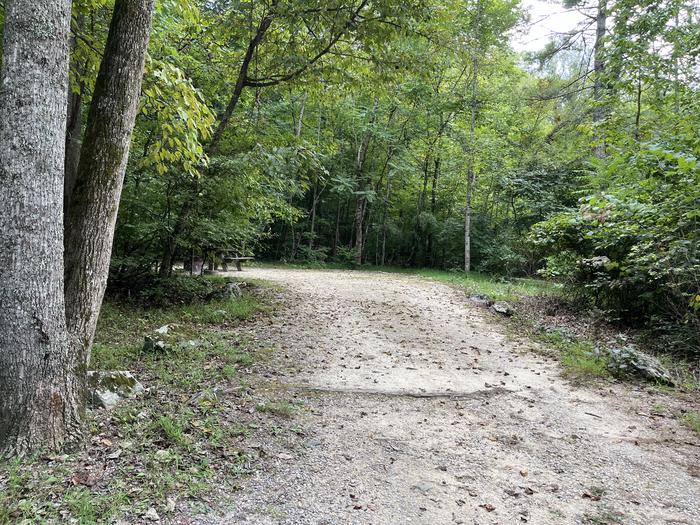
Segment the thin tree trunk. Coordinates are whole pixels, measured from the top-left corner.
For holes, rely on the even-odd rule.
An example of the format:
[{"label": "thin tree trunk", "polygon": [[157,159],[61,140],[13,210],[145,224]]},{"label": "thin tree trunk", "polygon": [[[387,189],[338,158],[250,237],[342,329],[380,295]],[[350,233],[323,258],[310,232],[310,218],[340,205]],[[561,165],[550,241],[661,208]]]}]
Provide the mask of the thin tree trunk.
[{"label": "thin tree trunk", "polygon": [[66,148],[64,166],[64,213],[67,213],[70,207],[71,198],[76,180],[81,148],[82,134],[82,93],[76,93],[70,90],[68,94],[68,107],[66,137]]},{"label": "thin tree trunk", "polygon": [[[355,227],[355,239],[356,261],[358,265],[362,265],[362,260],[363,244],[364,240],[363,235],[363,222],[365,213],[366,199],[365,195],[360,195],[357,200],[354,225]],[[358,149],[356,161],[356,178],[358,181],[358,187],[362,190],[363,182],[363,169],[372,136],[371,130],[368,130]],[[376,120],[379,100],[377,96],[374,97],[372,112],[369,123],[373,125]]]},{"label": "thin tree trunk", "polygon": [[642,89],[641,70],[638,74],[636,96],[636,101],[635,124],[635,139],[639,141],[640,135],[641,106],[642,94]]},{"label": "thin tree trunk", "polygon": [[386,248],[387,226],[387,219],[391,193],[391,172],[387,177],[387,183],[386,188],[385,199],[382,222],[382,245],[381,262],[381,266],[385,266],[386,256]]},{"label": "thin tree trunk", "polygon": [[82,353],[82,363],[85,368],[90,361],[90,351],[107,279],[115,225],[134,123],[137,111],[153,9],[154,0],[116,0],[105,50],[96,83],[87,123],[84,143],[82,148],[76,183],[71,200],[72,205],[67,218],[66,243],[66,320],[71,334],[76,337]]},{"label": "thin tree trunk", "polygon": [[594,154],[601,159],[605,157],[606,153],[605,136],[602,126],[607,114],[607,109],[604,105],[605,89],[604,75],[605,71],[604,43],[606,30],[607,12],[607,0],[599,0],[596,19],[596,37],[594,47],[594,100],[595,106],[593,110],[593,120],[595,128],[596,138],[596,143],[594,149]]},{"label": "thin tree trunk", "polygon": [[[249,67],[257,49],[274,19],[275,13],[271,10],[261,19],[255,33],[249,42],[241,64],[234,89],[226,109],[220,117],[219,123],[212,136],[212,138],[208,146],[208,152],[211,156],[218,152],[218,148],[221,140],[239,101],[242,93],[247,84]],[[273,10],[277,6],[278,0],[273,0],[272,5]]]},{"label": "thin tree trunk", "polygon": [[[364,245],[365,247],[369,238],[369,233],[372,220],[372,213],[373,209],[370,203],[366,201],[364,211],[366,218],[364,221],[364,229],[363,233]],[[363,260],[366,260],[366,256],[365,256]]]},{"label": "thin tree trunk", "polygon": [[[469,152],[465,214],[464,239],[464,268],[465,272],[471,272],[471,233],[472,211],[472,198],[475,175],[474,165],[475,161],[475,135],[476,113],[478,89],[478,66],[479,66],[477,46],[475,42],[472,49],[472,66],[471,99],[470,126],[469,136],[470,138]],[[481,11],[481,3],[477,3],[476,25],[477,39],[479,30]]]},{"label": "thin tree trunk", "polygon": [[295,131],[295,135],[297,138],[301,136],[303,125],[303,121],[305,109],[306,99],[307,101],[308,94],[305,92],[302,97],[301,102],[301,106],[300,108],[298,122],[297,120]]},{"label": "thin tree trunk", "polygon": [[[67,118],[65,155],[64,170],[64,219],[68,212],[71,198],[77,176],[78,167],[82,141],[83,128],[82,115],[82,110],[83,88],[82,81],[78,77],[78,91],[76,92],[72,89],[69,82],[67,102],[68,106]],[[70,44],[71,54],[76,46],[76,41],[75,37],[71,37]],[[81,29],[83,18],[79,17],[76,23],[78,31]],[[83,74],[83,68],[81,64],[77,64],[78,75]]]},{"label": "thin tree trunk", "polygon": [[337,250],[340,240],[340,223],[342,203],[339,195],[338,199],[336,211],[335,232],[333,244],[332,249],[332,258],[335,259],[337,255]]},{"label": "thin tree trunk", "polygon": [[[441,160],[439,154],[434,160],[434,166],[431,187],[431,214],[435,217],[436,209],[436,192]],[[431,267],[435,264],[433,253],[433,234],[431,230],[428,234],[426,251],[430,259]]]},{"label": "thin tree trunk", "polygon": [[357,265],[362,265],[362,257],[364,245],[363,230],[363,221],[365,210],[365,200],[364,196],[359,196],[356,203],[354,219],[353,223],[355,236],[354,239],[354,247],[356,251],[355,256],[355,261]]},{"label": "thin tree trunk", "polygon": [[24,454],[45,449],[58,450],[66,444],[79,442],[81,438],[81,393],[75,380],[78,363],[66,329],[63,287],[63,210],[64,166],[68,79],[70,0],[6,0],[5,5],[3,59],[0,74],[0,251],[0,428],[0,455]]},{"label": "thin tree trunk", "polygon": [[418,246],[420,242],[420,217],[423,211],[427,190],[429,166],[431,151],[430,147],[425,156],[423,164],[423,182],[421,192],[419,193],[414,220],[414,227],[410,252],[407,264],[412,265],[417,258],[416,254]]},{"label": "thin tree trunk", "polygon": [[317,177],[314,181],[313,189],[312,204],[310,216],[310,222],[309,247],[309,252],[313,251],[315,231],[315,227],[317,211],[317,207],[319,199],[318,182]]}]

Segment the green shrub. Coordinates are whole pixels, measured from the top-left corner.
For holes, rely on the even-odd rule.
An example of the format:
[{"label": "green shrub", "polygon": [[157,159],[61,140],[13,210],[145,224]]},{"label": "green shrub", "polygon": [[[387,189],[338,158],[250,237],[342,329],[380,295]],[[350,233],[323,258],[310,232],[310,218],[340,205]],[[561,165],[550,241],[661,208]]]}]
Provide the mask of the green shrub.
[{"label": "green shrub", "polygon": [[545,275],[567,283],[571,292],[608,313],[611,318],[633,325],[650,327],[660,336],[671,336],[677,348],[689,355],[700,355],[700,205],[700,165],[692,156],[650,146],[634,154],[614,156],[609,160],[605,176],[617,182],[608,191],[594,194],[581,200],[579,209],[558,214],[533,227],[532,241],[547,253]]},{"label": "green shrub", "polygon": [[208,276],[194,276],[178,274],[167,277],[163,277],[149,273],[147,274],[133,275],[129,278],[122,277],[118,280],[110,280],[108,287],[108,295],[121,300],[156,307],[196,304],[218,299],[222,296],[230,279]]}]

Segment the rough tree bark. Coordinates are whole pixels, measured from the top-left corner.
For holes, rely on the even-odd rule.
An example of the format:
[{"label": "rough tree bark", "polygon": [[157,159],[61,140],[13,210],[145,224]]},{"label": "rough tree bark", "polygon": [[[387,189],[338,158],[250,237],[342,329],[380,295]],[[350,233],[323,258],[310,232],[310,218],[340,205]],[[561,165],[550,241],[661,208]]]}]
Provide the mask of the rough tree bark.
[{"label": "rough tree bark", "polygon": [[63,291],[63,185],[68,75],[68,41],[70,14],[70,0],[6,0],[5,7],[4,52],[0,79],[0,247],[0,404],[0,454],[22,454],[43,449],[57,449],[81,438],[80,393],[74,380],[77,363],[66,330]]},{"label": "rough tree bark", "polygon": [[66,224],[66,278],[65,285],[67,326],[70,332],[76,338],[84,368],[89,362],[90,350],[107,280],[114,230],[132,133],[137,111],[151,22],[154,0],[116,0],[106,46],[97,79],[89,112],[76,180]]}]

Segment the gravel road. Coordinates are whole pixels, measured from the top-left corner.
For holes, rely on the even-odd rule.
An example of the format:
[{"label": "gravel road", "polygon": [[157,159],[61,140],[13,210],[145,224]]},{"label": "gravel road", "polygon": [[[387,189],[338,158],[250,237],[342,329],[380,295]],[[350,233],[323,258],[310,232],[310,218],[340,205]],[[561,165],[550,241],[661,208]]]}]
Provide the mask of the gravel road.
[{"label": "gravel road", "polygon": [[416,277],[382,273],[262,269],[247,269],[243,275],[276,283],[285,288],[283,305],[253,329],[261,343],[277,349],[269,366],[278,372],[274,379],[281,394],[304,402],[300,423],[305,430],[303,444],[289,454],[271,457],[267,468],[245,481],[234,509],[225,516],[201,518],[205,524],[371,524],[376,525],[439,524],[700,524],[700,441],[674,419],[652,416],[649,407],[660,399],[658,393],[642,386],[616,384],[582,387],[565,380],[557,363],[533,351],[534,344],[516,334],[508,334],[500,323],[453,288]]}]

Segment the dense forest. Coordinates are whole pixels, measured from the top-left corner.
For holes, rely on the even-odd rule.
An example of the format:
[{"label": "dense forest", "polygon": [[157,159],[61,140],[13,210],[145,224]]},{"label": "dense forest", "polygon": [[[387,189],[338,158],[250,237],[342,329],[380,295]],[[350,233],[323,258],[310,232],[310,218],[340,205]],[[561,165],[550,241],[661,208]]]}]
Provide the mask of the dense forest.
[{"label": "dense forest", "polygon": [[[514,278],[538,276],[561,283],[580,306],[599,309],[610,320],[651,330],[668,350],[697,358],[700,346],[700,227],[699,15],[695,1],[564,0],[567,8],[581,16],[575,29],[556,34],[540,52],[521,52],[512,43],[533,21],[517,0],[327,0],[200,1],[196,0],[91,0],[26,2],[8,0],[0,4],[0,24],[4,27],[2,121],[0,132],[3,191],[3,294],[2,345],[31,346],[20,330],[40,330],[39,345],[62,349],[53,367],[86,370],[104,288],[131,291],[156,278],[167,279],[181,263],[188,269],[215,268],[232,254],[279,261],[321,264],[428,267]],[[6,357],[3,415],[15,417],[18,402],[43,402],[12,377],[18,365]],[[14,208],[14,195],[36,188],[25,176],[34,168],[61,178],[42,179],[41,206]],[[5,306],[34,300],[40,292],[51,294],[38,313],[17,313]],[[61,407],[60,424],[79,426],[81,407],[70,403]],[[70,399],[81,388],[70,377],[55,388]],[[30,271],[54,277],[47,293]],[[52,421],[57,417],[49,406],[35,417]],[[32,222],[39,217],[46,227],[37,234]],[[34,244],[25,232],[44,236]],[[13,436],[27,431],[10,425]],[[70,69],[63,79],[62,60]]]},{"label": "dense forest", "polygon": [[[527,13],[516,1],[425,2],[160,2],[156,11],[141,102],[116,232],[111,274],[116,283],[153,270],[167,276],[176,260],[204,259],[215,265],[225,252],[274,260],[428,267],[483,272],[510,277],[539,275],[565,283],[581,300],[608,313],[610,318],[671,332],[684,352],[697,351],[699,298],[698,215],[700,209],[698,91],[700,33],[694,1],[641,2],[567,1],[582,16],[576,29],[557,35],[538,53],[515,52],[510,42],[528,23]],[[73,95],[86,105],[110,11],[106,5],[83,5],[74,20]]]}]

